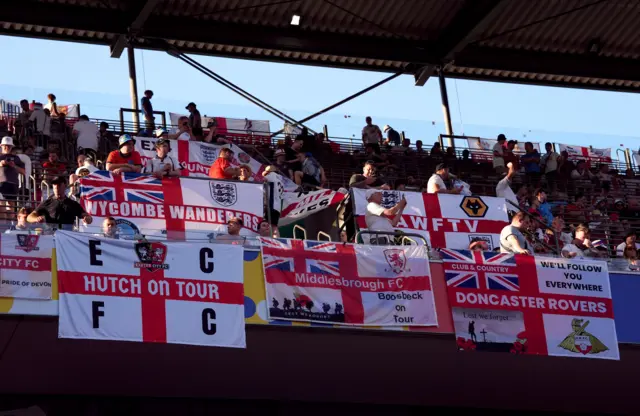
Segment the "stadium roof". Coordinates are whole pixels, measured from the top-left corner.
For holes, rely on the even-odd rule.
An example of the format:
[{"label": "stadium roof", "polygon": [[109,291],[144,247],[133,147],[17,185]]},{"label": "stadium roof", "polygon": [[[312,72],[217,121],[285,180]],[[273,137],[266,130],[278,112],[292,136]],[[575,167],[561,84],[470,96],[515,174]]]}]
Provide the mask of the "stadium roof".
[{"label": "stadium roof", "polygon": [[[169,43],[183,52],[260,60],[390,72],[406,71],[415,75],[417,84],[423,84],[438,68],[442,68],[446,77],[638,92],[640,88],[640,32],[636,29],[640,16],[640,2],[632,0],[348,0],[13,0],[0,4],[0,34],[53,39],[109,45],[117,57],[129,40],[139,48],[162,49]],[[300,26],[290,25],[293,14],[300,15]]]}]

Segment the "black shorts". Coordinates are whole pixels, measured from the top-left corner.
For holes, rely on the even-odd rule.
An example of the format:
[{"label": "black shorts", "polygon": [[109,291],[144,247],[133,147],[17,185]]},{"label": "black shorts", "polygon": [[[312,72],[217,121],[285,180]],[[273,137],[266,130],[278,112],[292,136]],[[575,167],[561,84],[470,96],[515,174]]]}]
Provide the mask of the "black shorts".
[{"label": "black shorts", "polygon": [[14,201],[17,199],[18,193],[18,185],[10,182],[4,182],[0,183],[0,192],[5,200],[10,200]]},{"label": "black shorts", "polygon": [[316,178],[312,176],[305,173],[303,173],[302,182],[303,183],[318,186],[320,186],[320,182],[315,179]]}]

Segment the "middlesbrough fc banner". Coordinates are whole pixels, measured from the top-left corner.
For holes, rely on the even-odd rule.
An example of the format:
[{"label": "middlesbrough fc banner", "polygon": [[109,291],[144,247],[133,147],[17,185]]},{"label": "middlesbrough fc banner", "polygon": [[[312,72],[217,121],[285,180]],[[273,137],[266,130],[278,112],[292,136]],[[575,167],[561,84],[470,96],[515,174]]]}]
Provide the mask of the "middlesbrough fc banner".
[{"label": "middlesbrough fc banner", "polygon": [[[431,247],[442,248],[467,249],[471,241],[476,238],[486,241],[490,250],[499,247],[499,235],[503,227],[508,224],[508,215],[504,198],[454,195],[450,194],[426,194],[415,192],[381,191],[383,195],[382,204],[385,208],[391,208],[401,200],[403,194],[407,198],[407,203],[400,221],[395,229],[408,233],[415,233],[424,237]],[[365,189],[352,189],[355,202],[355,212],[357,225],[360,230],[367,229],[365,217],[368,202],[365,198]]]},{"label": "middlesbrough fc banner", "polygon": [[437,326],[437,316],[435,312],[428,257],[425,246],[370,246],[316,241],[261,238],[266,288],[266,298],[269,305],[268,319],[277,319],[353,325],[400,326],[406,325],[419,326]]},{"label": "middlesbrough fc banner", "polygon": [[226,233],[228,220],[232,217],[242,218],[244,225],[240,235],[253,236],[257,234],[259,221],[263,218],[263,184],[250,182],[237,182],[191,178],[165,178],[160,180],[152,176],[133,173],[125,173],[118,175],[105,171],[98,171],[80,179],[81,202],[87,212],[94,216],[94,224],[95,232],[100,232],[98,228],[105,217],[110,216],[115,218],[121,236],[132,236],[140,233],[156,237],[168,237],[175,240],[196,237],[202,238],[207,232]]},{"label": "middlesbrough fc banner", "polygon": [[126,241],[61,231],[56,234],[59,295],[59,337],[142,342],[173,343],[209,346],[245,347],[243,271],[243,247],[205,243]]},{"label": "middlesbrough fc banner", "polygon": [[583,160],[592,161],[598,163],[612,163],[611,154],[611,148],[599,149],[588,147],[576,146],[563,144],[559,144],[559,148],[560,152],[567,151],[570,159],[575,160]]},{"label": "middlesbrough fc banner", "polygon": [[607,263],[600,261],[572,260],[488,252],[459,251],[442,249],[445,277],[454,324],[458,349],[587,358],[619,359],[618,345],[614,320]]},{"label": "middlesbrough fc banner", "polygon": [[[182,176],[199,177],[208,178],[209,169],[218,157],[219,152],[222,147],[230,147],[234,153],[233,157],[230,162],[232,166],[248,165],[251,169],[254,180],[262,182],[262,173],[264,166],[259,162],[252,158],[240,148],[234,144],[228,145],[215,145],[202,142],[182,140],[170,140],[171,148],[169,155],[175,158],[182,167]],[[154,138],[139,137],[135,137],[136,143],[134,149],[140,153],[144,166],[148,160],[156,156],[155,144],[158,139]]]},{"label": "middlesbrough fc banner", "polygon": [[52,253],[54,245],[53,236],[43,236],[34,234],[15,232],[0,235],[0,297],[34,299],[52,299]]}]

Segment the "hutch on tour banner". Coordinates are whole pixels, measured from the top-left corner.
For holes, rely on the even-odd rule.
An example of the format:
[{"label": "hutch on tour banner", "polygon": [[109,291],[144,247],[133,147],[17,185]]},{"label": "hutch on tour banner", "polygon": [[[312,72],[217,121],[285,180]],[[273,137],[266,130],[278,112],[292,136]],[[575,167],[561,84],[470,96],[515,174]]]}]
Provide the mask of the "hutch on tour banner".
[{"label": "hutch on tour banner", "polygon": [[12,231],[6,234],[0,234],[0,297],[47,300],[52,298],[52,256],[54,245],[54,237]]},{"label": "hutch on tour banner", "polygon": [[445,278],[452,312],[458,349],[587,358],[595,358],[619,360],[618,344],[614,320],[607,262],[507,254],[503,253],[442,249],[441,253],[444,261]]},{"label": "hutch on tour banner", "polygon": [[81,202],[87,212],[94,216],[94,222],[98,224],[107,216],[115,217],[120,233],[136,234],[140,233],[156,237],[168,237],[174,240],[181,240],[191,237],[202,238],[203,232],[226,233],[227,222],[232,217],[242,218],[244,225],[240,235],[257,236],[258,225],[264,214],[263,199],[264,187],[261,183],[208,180],[193,178],[165,178],[160,180],[152,176],[129,173],[118,175],[105,171],[97,171],[80,180]]},{"label": "hutch on tour banner", "polygon": [[[426,194],[414,192],[386,191],[380,190],[383,195],[381,205],[385,208],[390,208],[397,204],[404,195],[408,203],[396,228],[401,231],[422,235],[431,247],[442,248],[466,249],[471,241],[477,238],[486,241],[491,250],[499,246],[499,236],[502,228],[508,224],[508,217],[505,198],[454,195],[450,194]],[[355,211],[356,221],[359,229],[363,230],[367,228],[365,217],[368,202],[365,197],[365,189],[352,189],[355,203]]]},{"label": "hutch on tour banner", "polygon": [[432,289],[428,256],[424,246],[374,246],[302,240],[261,238],[269,319],[277,319],[351,325],[399,326],[407,325],[420,326],[438,326]]},{"label": "hutch on tour banner", "polygon": [[188,344],[206,346],[245,347],[243,268],[243,247],[205,243],[136,241],[103,238],[84,234],[61,231],[56,234],[59,295],[59,337],[66,338]]}]

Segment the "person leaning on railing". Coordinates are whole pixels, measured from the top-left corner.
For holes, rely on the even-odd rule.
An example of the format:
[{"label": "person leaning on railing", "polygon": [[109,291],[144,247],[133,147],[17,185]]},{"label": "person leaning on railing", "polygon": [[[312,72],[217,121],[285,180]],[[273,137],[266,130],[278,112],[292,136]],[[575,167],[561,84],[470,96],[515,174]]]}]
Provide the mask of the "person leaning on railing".
[{"label": "person leaning on railing", "polygon": [[[374,189],[368,189],[365,194],[367,202],[365,220],[368,230],[373,232],[374,236],[370,239],[370,244],[377,244],[379,243],[388,244],[388,238],[385,234],[378,237],[375,236],[375,231],[394,233],[397,225],[401,218],[403,211],[407,204],[407,201],[403,194],[401,199],[397,204],[390,208],[386,208],[382,206],[382,191]],[[387,218],[392,216],[392,219]]]},{"label": "person leaning on railing", "polygon": [[504,253],[525,254],[531,254],[533,250],[526,238],[523,232],[529,228],[530,220],[525,212],[519,211],[514,215],[510,224],[504,227],[500,234],[500,252]]},{"label": "person leaning on railing", "polygon": [[148,161],[143,171],[143,173],[154,175],[156,178],[161,179],[166,176],[180,176],[181,167],[178,161],[173,157],[168,154],[171,150],[169,140],[161,138],[155,142],[156,155]]},{"label": "person leaning on railing", "polygon": [[66,179],[63,177],[56,177],[51,181],[53,188],[53,195],[43,202],[32,212],[28,215],[27,220],[30,223],[41,223],[54,224],[59,226],[75,224],[77,218],[82,219],[84,223],[88,225],[92,223],[92,218],[82,207],[79,203],[71,199],[66,196]]},{"label": "person leaning on railing", "polygon": [[119,139],[119,149],[111,152],[107,158],[106,169],[116,174],[119,174],[123,172],[133,172],[140,173],[142,168],[142,162],[140,154],[134,150],[135,140],[128,134],[122,134]]}]

